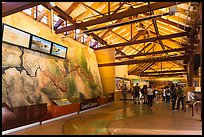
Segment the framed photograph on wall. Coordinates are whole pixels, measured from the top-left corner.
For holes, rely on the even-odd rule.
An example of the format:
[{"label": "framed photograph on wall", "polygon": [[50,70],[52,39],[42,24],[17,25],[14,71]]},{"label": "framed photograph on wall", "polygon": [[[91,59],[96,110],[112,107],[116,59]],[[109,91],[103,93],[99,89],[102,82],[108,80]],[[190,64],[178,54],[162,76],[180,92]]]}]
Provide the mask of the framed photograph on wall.
[{"label": "framed photograph on wall", "polygon": [[3,24],[3,32],[2,41],[15,45],[27,48],[29,48],[30,34],[21,30],[5,24]]},{"label": "framed photograph on wall", "polygon": [[62,58],[66,58],[67,51],[67,47],[65,47],[61,45],[55,43],[54,42],[52,46],[51,53],[52,55],[57,56]]},{"label": "framed photograph on wall", "polygon": [[31,41],[30,44],[30,48],[33,50],[39,51],[45,53],[50,54],[51,48],[51,42],[42,38],[32,35]]}]

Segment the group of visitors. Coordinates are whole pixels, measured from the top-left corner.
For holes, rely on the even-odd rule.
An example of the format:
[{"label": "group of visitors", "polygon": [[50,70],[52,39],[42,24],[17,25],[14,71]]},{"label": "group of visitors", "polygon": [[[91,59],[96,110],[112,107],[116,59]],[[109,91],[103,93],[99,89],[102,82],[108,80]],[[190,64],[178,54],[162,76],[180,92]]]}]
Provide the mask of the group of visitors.
[{"label": "group of visitors", "polygon": [[[163,102],[164,100],[167,104],[168,103],[172,102],[172,110],[174,111],[180,108],[180,101],[182,105],[182,111],[185,107],[184,106],[184,91],[182,85],[177,85],[175,86],[173,82],[171,85],[172,86],[165,86],[162,94],[163,98]],[[153,101],[155,97],[155,91],[150,84],[148,88],[145,84],[141,89],[137,82],[137,84],[133,87],[132,91],[133,101],[136,104],[142,104],[140,103],[147,104],[151,109],[153,106]],[[124,84],[122,90],[124,103],[126,102],[127,92],[127,88],[126,84]],[[143,98],[143,102],[142,103],[141,98]],[[175,109],[176,103],[177,105],[176,109]]]},{"label": "group of visitors", "polygon": [[166,101],[166,103],[170,103],[170,99],[172,102],[172,108],[173,112],[175,109],[176,103],[177,101],[177,105],[176,109],[179,109],[180,107],[180,101],[182,104],[182,111],[185,107],[184,106],[184,91],[182,85],[176,85],[175,87],[174,83],[172,83],[170,89],[169,86],[166,86],[163,90],[163,101]]},{"label": "group of visitors", "polygon": [[[148,88],[146,85],[143,85],[142,90],[140,87],[138,84],[138,82],[133,88],[132,92],[131,90],[133,97],[133,101],[136,105],[136,103],[141,104],[141,103],[146,104],[151,108],[153,107],[153,99],[155,96],[154,92],[150,84]],[[123,100],[125,104],[126,101],[127,92],[127,88],[126,84],[124,84],[122,90],[123,96]],[[141,97],[143,97],[143,102],[141,102]]]}]

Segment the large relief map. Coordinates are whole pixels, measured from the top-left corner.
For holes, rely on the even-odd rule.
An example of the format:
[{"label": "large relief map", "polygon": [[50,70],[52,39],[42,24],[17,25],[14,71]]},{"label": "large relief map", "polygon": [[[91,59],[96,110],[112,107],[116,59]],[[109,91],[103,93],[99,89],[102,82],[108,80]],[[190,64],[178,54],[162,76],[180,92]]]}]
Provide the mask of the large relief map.
[{"label": "large relief map", "polygon": [[86,99],[94,98],[103,95],[103,91],[99,72],[95,55],[91,49],[78,46],[74,46],[68,49],[66,59],[63,59],[34,51],[20,47],[11,45],[6,43],[2,43],[2,102],[6,102],[9,106],[13,107],[24,106],[42,103],[46,103],[50,106],[51,101],[54,100],[66,98],[69,99],[73,98],[77,98],[81,100]]}]

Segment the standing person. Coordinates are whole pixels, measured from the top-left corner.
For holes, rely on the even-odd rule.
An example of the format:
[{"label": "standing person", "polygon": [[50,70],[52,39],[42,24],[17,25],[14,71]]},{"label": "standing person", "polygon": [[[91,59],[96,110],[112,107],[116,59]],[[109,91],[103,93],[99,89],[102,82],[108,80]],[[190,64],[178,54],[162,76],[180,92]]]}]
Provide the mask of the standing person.
[{"label": "standing person", "polygon": [[172,111],[176,110],[175,109],[175,106],[177,98],[177,91],[173,83],[172,82],[170,90],[171,92],[172,106]]},{"label": "standing person", "polygon": [[170,99],[171,93],[170,95],[170,90],[169,86],[166,86],[166,91],[165,89],[166,95],[166,103],[170,103]]},{"label": "standing person", "polygon": [[140,105],[140,87],[138,86],[138,82],[135,87],[134,85],[134,91],[133,92],[134,96],[133,94],[134,102],[136,105],[137,100]]},{"label": "standing person", "polygon": [[123,96],[123,100],[125,104],[126,102],[127,90],[126,84],[124,84],[122,90]]},{"label": "standing person", "polygon": [[148,88],[147,87],[147,91],[148,105],[149,107],[154,108],[152,107],[153,105],[153,90],[150,84]]},{"label": "standing person", "polygon": [[147,86],[145,85],[143,85],[143,88],[141,90],[142,95],[144,99],[144,102],[142,103],[147,104]]},{"label": "standing person", "polygon": [[183,90],[181,85],[178,85],[178,89],[177,96],[178,96],[177,107],[176,109],[179,109],[180,105],[180,101],[182,104],[182,111],[184,108],[184,90]]},{"label": "standing person", "polygon": [[162,101],[166,101],[166,97],[165,88],[166,87],[162,88]]}]

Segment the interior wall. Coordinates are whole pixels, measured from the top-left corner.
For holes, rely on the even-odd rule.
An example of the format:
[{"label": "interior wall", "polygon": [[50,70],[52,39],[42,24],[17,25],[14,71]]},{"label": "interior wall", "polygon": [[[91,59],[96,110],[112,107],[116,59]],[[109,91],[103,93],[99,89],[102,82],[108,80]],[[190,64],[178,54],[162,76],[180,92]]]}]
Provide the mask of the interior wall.
[{"label": "interior wall", "polygon": [[115,66],[115,75],[116,77],[120,77],[127,78],[128,76],[128,65],[123,65],[119,66]]},{"label": "interior wall", "polygon": [[68,51],[65,59],[60,58],[28,49],[2,42],[2,101],[13,107],[31,105],[41,103],[46,103],[50,105],[52,100],[66,98],[73,99],[71,98],[87,99],[96,97],[103,96],[103,90],[97,62],[94,50],[68,37],[62,38],[62,34],[57,34],[52,33],[50,28],[43,24],[36,21],[25,15],[21,13],[16,13],[2,18],[2,22],[12,26],[48,40],[62,45],[67,47]]},{"label": "interior wall", "polygon": [[[115,92],[115,66],[108,66],[104,67],[99,67],[99,70],[101,77],[102,84],[104,93],[107,94],[114,92]],[[114,62],[115,60],[115,49],[113,48],[108,48],[110,49],[97,50],[95,51],[98,64],[109,63]]]}]

